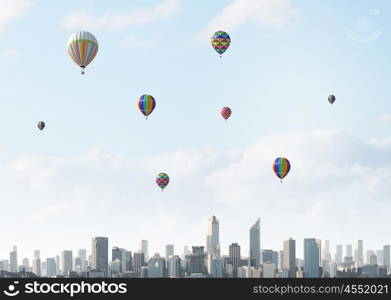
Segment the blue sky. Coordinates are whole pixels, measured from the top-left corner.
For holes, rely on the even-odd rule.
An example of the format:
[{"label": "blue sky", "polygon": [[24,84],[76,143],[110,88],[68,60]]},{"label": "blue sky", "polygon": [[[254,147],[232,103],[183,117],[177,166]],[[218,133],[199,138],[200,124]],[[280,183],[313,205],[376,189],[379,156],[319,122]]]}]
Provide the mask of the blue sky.
[{"label": "blue sky", "polygon": [[[52,256],[64,248],[90,248],[89,239],[94,234],[106,234],[123,247],[136,248],[140,238],[155,239],[156,250],[170,242],[178,244],[204,243],[207,218],[215,213],[223,224],[231,217],[238,223],[230,225],[232,238],[226,233],[225,244],[240,240],[247,248],[247,230],[258,217],[267,218],[255,199],[245,203],[256,208],[251,216],[233,214],[234,208],[219,198],[231,198],[231,191],[223,189],[224,184],[214,182],[215,174],[232,172],[249,180],[237,189],[237,202],[244,193],[254,199],[247,186],[256,181],[259,175],[239,166],[244,175],[234,168],[246,160],[246,153],[264,145],[270,156],[265,156],[267,169],[262,183],[266,186],[276,184],[270,168],[273,158],[291,152],[283,139],[308,146],[302,151],[314,165],[321,161],[337,167],[349,160],[346,166],[354,169],[342,184],[354,199],[357,191],[349,184],[358,178],[354,167],[374,168],[370,180],[388,191],[389,181],[380,170],[383,165],[372,156],[386,157],[390,150],[391,105],[389,99],[390,79],[390,3],[386,1],[313,1],[267,0],[195,1],[177,0],[100,2],[96,1],[5,1],[1,5],[15,8],[15,15],[0,14],[0,91],[0,151],[0,165],[10,191],[1,195],[3,212],[15,209],[9,202],[17,203],[20,216],[40,215],[49,206],[56,212],[49,220],[42,218],[42,226],[33,223],[32,229],[43,230],[44,240],[69,233],[68,243],[60,244],[58,249],[45,243],[36,243],[23,234],[23,228],[8,232],[0,251],[3,257],[12,244],[17,244],[29,257],[31,250],[40,247]],[[148,224],[130,237],[130,232],[117,232],[115,224],[119,218],[114,210],[134,206],[133,200],[147,203],[138,212],[141,218],[152,211],[159,215],[156,220],[178,219],[169,223],[170,233],[158,240],[153,232],[159,224]],[[91,31],[99,41],[98,54],[83,77],[64,49],[71,33],[83,29]],[[85,208],[95,201],[110,210],[104,216],[112,221],[95,232],[86,229],[78,235],[78,229],[99,220],[82,213],[76,215],[86,223],[75,222],[72,233],[48,231],[44,226],[65,226],[61,219],[75,207],[64,205],[67,201]],[[288,196],[306,199],[310,190],[334,182],[329,173],[305,189],[295,190],[307,175],[299,163],[289,176],[300,175],[291,191],[287,180],[287,190],[275,192],[283,204]],[[220,29],[228,31],[233,42],[221,60],[210,44],[210,33]],[[154,177],[158,172],[167,170],[174,186],[181,174],[189,177],[182,188],[169,186],[163,196],[155,193]],[[188,237],[178,229],[181,219],[189,218],[188,212],[203,197],[214,204],[195,215]],[[144,93],[153,95],[158,103],[147,122],[137,109],[137,99]],[[328,239],[350,240],[351,232],[335,237],[338,223],[330,231],[319,225],[307,234]],[[265,248],[278,248],[282,239],[289,238],[282,227],[278,237],[265,236]],[[29,193],[13,192],[31,183],[40,168],[49,170]],[[306,219],[304,215],[277,207],[269,213],[279,213],[278,218]],[[105,161],[109,164],[129,164],[129,169],[119,171],[110,178]],[[369,190],[368,198],[379,198],[385,214],[390,212],[382,192]],[[316,141],[338,154],[331,157],[318,155]],[[231,107],[233,114],[226,123],[218,113],[223,106]],[[59,180],[50,184],[64,187],[62,197],[45,181],[47,175]],[[380,235],[371,241],[373,249],[390,240]],[[121,216],[120,225],[133,227],[132,216]],[[100,161],[84,174],[84,166],[98,157]],[[332,196],[342,202],[346,197],[342,188]],[[81,189],[82,195],[77,203],[68,197]],[[47,126],[42,133],[36,127],[38,120],[44,120]],[[332,106],[326,101],[329,94],[336,94],[336,102]],[[30,196],[40,200],[21,209]],[[100,185],[104,196],[88,192]],[[133,242],[125,246],[124,234]],[[187,161],[195,170],[184,170]],[[257,1],[263,9],[251,9]],[[301,236],[292,232],[299,245]],[[371,239],[364,233],[355,238]],[[160,201],[169,201],[164,208]],[[106,181],[111,187],[104,191]],[[239,226],[242,232],[232,231]],[[179,208],[174,213],[170,206]],[[388,157],[384,165],[391,163]]]}]

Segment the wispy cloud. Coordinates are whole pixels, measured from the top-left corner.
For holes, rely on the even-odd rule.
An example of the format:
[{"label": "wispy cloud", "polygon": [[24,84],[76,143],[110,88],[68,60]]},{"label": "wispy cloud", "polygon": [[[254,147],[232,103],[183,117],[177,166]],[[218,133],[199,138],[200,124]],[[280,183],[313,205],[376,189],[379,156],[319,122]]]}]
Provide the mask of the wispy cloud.
[{"label": "wispy cloud", "polygon": [[33,5],[33,3],[29,0],[0,0],[0,33],[4,32],[6,29],[9,23],[21,17],[21,16],[27,9]]},{"label": "wispy cloud", "polygon": [[209,35],[218,30],[232,31],[243,24],[250,23],[258,25],[263,25],[275,27],[279,27],[285,25],[293,16],[297,15],[297,11],[293,6],[291,0],[233,0],[232,2],[223,8],[221,12],[216,15],[209,23],[206,29],[203,30],[197,37],[202,39],[205,35]]},{"label": "wispy cloud", "polygon": [[381,116],[380,117],[379,119],[381,123],[391,124],[391,114],[389,113],[387,114],[385,114]]},{"label": "wispy cloud", "polygon": [[11,48],[9,49],[5,49],[0,52],[3,56],[12,57],[17,57],[19,56],[19,52],[15,49],[11,49]]},{"label": "wispy cloud", "polygon": [[94,16],[84,10],[76,11],[65,17],[62,23],[63,28],[68,30],[75,29],[89,29],[93,30],[100,29],[112,29],[110,30],[122,29],[132,25],[149,23],[169,18],[180,10],[181,6],[181,0],[167,0],[162,2],[151,8],[145,9],[146,8],[123,13],[118,13],[108,12],[100,16]]}]

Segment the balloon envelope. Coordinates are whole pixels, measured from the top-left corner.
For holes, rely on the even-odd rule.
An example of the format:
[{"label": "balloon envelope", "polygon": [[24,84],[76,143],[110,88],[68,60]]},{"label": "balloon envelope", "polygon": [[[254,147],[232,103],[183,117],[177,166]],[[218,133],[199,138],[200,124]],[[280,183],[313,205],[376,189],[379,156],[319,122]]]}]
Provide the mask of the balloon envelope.
[{"label": "balloon envelope", "polygon": [[273,170],[277,177],[279,177],[281,180],[289,173],[290,169],[290,163],[287,158],[280,157],[276,159],[273,164]]},{"label": "balloon envelope", "polygon": [[70,56],[75,63],[82,68],[82,74],[84,74],[84,68],[92,62],[96,55],[98,50],[98,44],[97,40],[93,34],[89,32],[85,31],[80,31],[73,34],[69,39],[67,45],[67,51]]},{"label": "balloon envelope", "polygon": [[332,105],[335,101],[335,96],[333,95],[329,95],[328,100]]},{"label": "balloon envelope", "polygon": [[44,121],[39,121],[37,125],[37,127],[41,130],[43,130],[45,126],[45,125]]},{"label": "balloon envelope", "polygon": [[212,46],[216,52],[220,54],[220,56],[227,50],[230,45],[231,40],[229,34],[223,31],[216,31],[211,38],[211,42]]},{"label": "balloon envelope", "polygon": [[159,173],[156,179],[156,182],[159,187],[163,190],[168,185],[169,181],[169,176],[165,173]]},{"label": "balloon envelope", "polygon": [[154,97],[150,95],[143,95],[139,98],[138,103],[138,107],[141,112],[142,113],[147,117],[152,113],[156,105],[156,103]]},{"label": "balloon envelope", "polygon": [[228,107],[224,107],[222,108],[220,113],[222,117],[226,120],[230,117],[232,112],[230,108]]}]

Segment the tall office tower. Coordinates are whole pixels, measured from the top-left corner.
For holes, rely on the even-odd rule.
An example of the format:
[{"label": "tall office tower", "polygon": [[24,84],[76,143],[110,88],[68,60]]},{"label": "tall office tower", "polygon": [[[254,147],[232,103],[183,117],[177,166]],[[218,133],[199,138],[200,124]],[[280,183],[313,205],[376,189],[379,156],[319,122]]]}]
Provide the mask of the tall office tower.
[{"label": "tall office tower", "polygon": [[208,271],[212,278],[223,278],[224,276],[224,262],[222,258],[212,258],[210,255],[208,258]]},{"label": "tall office tower", "polygon": [[337,265],[341,264],[343,261],[343,245],[340,244],[336,246],[336,250],[335,259]]},{"label": "tall office tower", "polygon": [[38,276],[41,276],[41,262],[40,258],[34,258],[33,261],[32,268],[32,272]]},{"label": "tall office tower", "polygon": [[377,266],[377,258],[375,254],[371,254],[369,258],[369,262],[368,264],[373,266]]},{"label": "tall office tower", "polygon": [[353,255],[352,246],[353,245],[350,244],[346,245],[346,257],[352,257],[353,259]]},{"label": "tall office tower", "polygon": [[373,250],[368,250],[366,251],[365,262],[366,264],[370,264],[370,259],[371,255],[375,255],[375,251]]},{"label": "tall office tower", "polygon": [[131,271],[133,269],[132,258],[132,251],[127,251],[125,252],[126,262],[126,266],[125,271]]},{"label": "tall office tower", "polygon": [[181,260],[179,256],[177,255],[172,255],[168,257],[167,263],[168,277],[173,278],[180,278],[181,276]]},{"label": "tall office tower", "polygon": [[387,268],[387,272],[389,272],[391,267],[390,260],[390,245],[384,245],[383,248],[383,266]]},{"label": "tall office tower", "polygon": [[112,250],[112,261],[119,260],[120,262],[120,268],[119,272],[120,272],[124,273],[126,270],[126,249],[121,248],[117,247],[113,247]]},{"label": "tall office tower", "polygon": [[331,256],[330,251],[329,240],[325,240],[325,245],[323,253],[323,259],[326,260],[331,261]]},{"label": "tall office tower", "polygon": [[[230,260],[233,270],[233,277],[237,277],[238,273],[238,269],[240,266],[240,261],[241,257],[240,250],[240,246],[236,243],[232,243],[229,247],[229,256]],[[255,260],[255,257],[254,258]]]},{"label": "tall office tower", "polygon": [[205,254],[203,246],[193,246],[192,249],[192,253],[188,255],[186,255],[186,270],[187,274],[195,273],[199,273],[206,274],[207,270],[206,271],[205,260],[206,254]]},{"label": "tall office tower", "polygon": [[92,242],[92,259],[91,266],[92,270],[97,270],[103,272],[108,272],[108,238],[106,237],[93,237]]},{"label": "tall office tower", "polygon": [[309,278],[315,278],[320,277],[320,259],[321,245],[321,241],[317,239],[311,238],[307,238],[305,239],[304,240],[304,277]]},{"label": "tall office tower", "polygon": [[376,250],[376,253],[378,265],[382,266],[384,265],[383,256],[383,251],[382,249],[380,250]]},{"label": "tall office tower", "polygon": [[278,258],[277,267],[279,270],[283,269],[283,250],[280,250],[278,253]]},{"label": "tall office tower", "polygon": [[213,257],[211,258],[216,258],[220,257],[220,253],[219,232],[219,222],[215,216],[212,216],[208,221],[208,232],[206,240],[207,255],[211,255]]},{"label": "tall office tower", "polygon": [[34,250],[34,258],[36,258],[40,259],[40,250]]},{"label": "tall office tower", "polygon": [[72,265],[73,263],[73,256],[72,251],[68,250],[65,250],[61,252],[61,268],[63,275],[69,275],[69,274],[73,269]]},{"label": "tall office tower", "polygon": [[46,275],[49,277],[53,277],[57,275],[56,272],[56,263],[55,258],[47,258],[46,263]]},{"label": "tall office tower", "polygon": [[47,277],[47,272],[46,261],[42,261],[41,264],[41,277]]},{"label": "tall office tower", "polygon": [[76,257],[79,257],[83,262],[83,260],[87,260],[87,253],[86,249],[78,249],[76,252]]},{"label": "tall office tower", "polygon": [[168,260],[168,258],[172,255],[174,255],[174,245],[170,244],[169,244],[165,246],[165,256],[167,262]]},{"label": "tall office tower", "polygon": [[295,278],[296,276],[296,252],[295,239],[294,241],[291,237],[289,240],[285,240],[283,243],[283,251],[282,264],[283,268],[288,270],[288,274],[289,278]]},{"label": "tall office tower", "polygon": [[12,251],[10,253],[10,272],[16,273],[17,271],[18,273],[18,268],[17,251],[17,247],[15,246],[13,246]]},{"label": "tall office tower", "polygon": [[82,272],[82,259],[80,257],[76,256],[74,259],[74,271],[78,273]]},{"label": "tall office tower", "polygon": [[58,255],[55,256],[56,266],[56,275],[62,274],[61,273],[61,269],[60,260],[60,256]]},{"label": "tall office tower", "polygon": [[155,254],[148,262],[148,278],[160,278],[165,277],[166,263],[164,258],[162,257],[160,257],[159,253],[155,253]]},{"label": "tall office tower", "polygon": [[355,241],[355,253],[354,258],[357,267],[360,267],[364,265],[364,257],[363,242],[362,240],[359,240]]},{"label": "tall office tower", "polygon": [[146,240],[141,240],[140,250],[141,248],[141,250],[144,254],[145,261],[146,263],[149,259],[148,245],[148,241]]},{"label": "tall office tower", "polygon": [[141,277],[141,269],[144,265],[145,267],[145,254],[140,249],[139,251],[135,251],[133,254],[133,269],[135,272],[137,277]]},{"label": "tall office tower", "polygon": [[276,251],[271,250],[267,249],[263,249],[262,251],[261,249],[261,259],[262,263],[265,262],[270,262],[275,263],[276,267],[278,264],[278,252]]},{"label": "tall office tower", "polygon": [[30,271],[29,259],[28,258],[24,258],[22,262],[23,267],[25,271]]},{"label": "tall office tower", "polygon": [[10,267],[9,260],[1,260],[0,263],[0,271],[5,271],[9,272],[10,271]]},{"label": "tall office tower", "polygon": [[249,265],[258,268],[260,265],[260,218],[258,218],[254,225],[250,228],[249,232],[250,236]]}]

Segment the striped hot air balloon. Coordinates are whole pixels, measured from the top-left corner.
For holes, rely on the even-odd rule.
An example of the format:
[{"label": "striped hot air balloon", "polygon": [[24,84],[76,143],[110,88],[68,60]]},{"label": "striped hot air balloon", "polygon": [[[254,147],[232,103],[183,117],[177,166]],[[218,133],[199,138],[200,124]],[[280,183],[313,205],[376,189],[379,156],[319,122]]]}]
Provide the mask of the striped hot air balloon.
[{"label": "striped hot air balloon", "polygon": [[45,125],[44,121],[39,121],[37,125],[38,129],[43,130],[45,126]]},{"label": "striped hot air balloon", "polygon": [[329,95],[328,98],[328,100],[332,105],[335,101],[335,96],[333,95]]},{"label": "striped hot air balloon", "polygon": [[147,118],[153,111],[156,105],[156,103],[154,97],[150,95],[143,95],[139,98],[138,103],[138,107],[142,114]]},{"label": "striped hot air balloon", "polygon": [[289,173],[290,169],[290,163],[287,158],[280,157],[276,159],[273,164],[273,170],[277,177],[279,177],[282,183],[282,179]]},{"label": "striped hot air balloon", "polygon": [[220,112],[221,116],[226,120],[230,117],[232,112],[230,108],[228,107],[223,107]]},{"label": "striped hot air balloon", "polygon": [[158,186],[162,189],[162,191],[165,189],[169,182],[169,176],[165,173],[159,173],[156,179],[156,182]]},{"label": "striped hot air balloon", "polygon": [[85,31],[80,31],[73,34],[69,39],[67,45],[67,51],[71,58],[77,65],[81,67],[81,74],[85,74],[84,70],[86,66],[90,64],[95,57],[97,53],[98,49],[98,44],[97,40],[93,34],[89,32]]},{"label": "striped hot air balloon", "polygon": [[211,38],[211,42],[212,46],[217,53],[220,54],[220,58],[221,57],[223,53],[227,50],[230,45],[231,41],[230,37],[227,32],[221,31],[216,31]]}]

